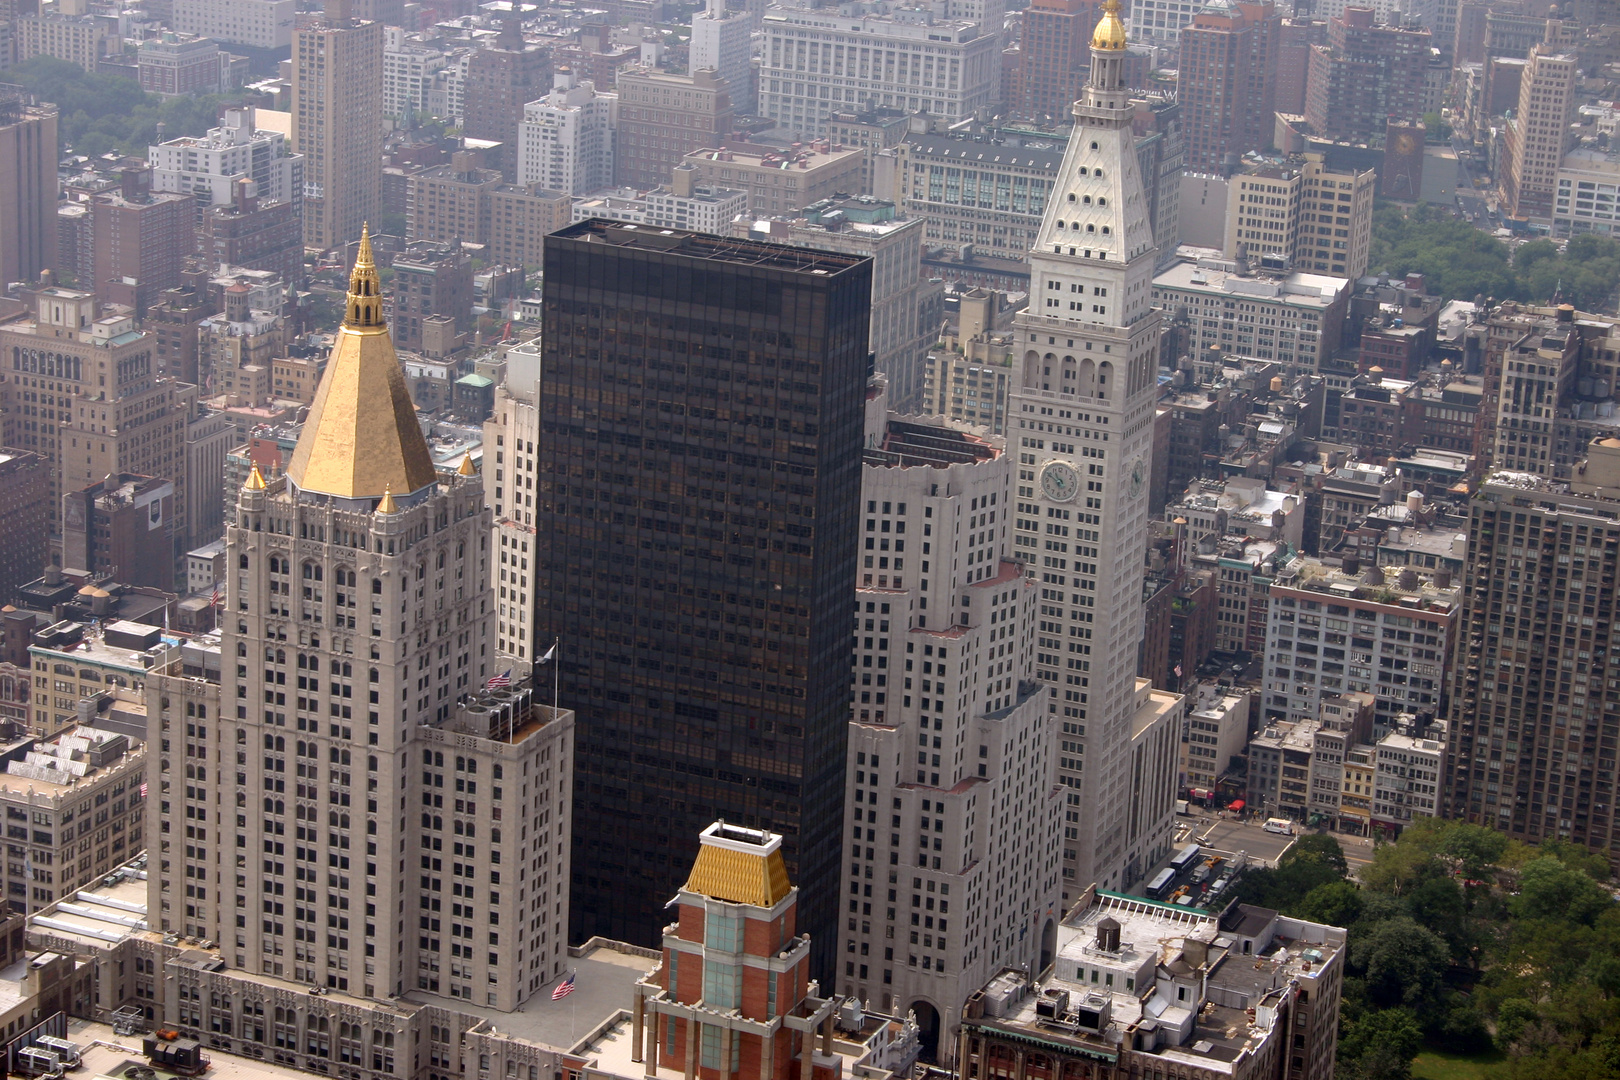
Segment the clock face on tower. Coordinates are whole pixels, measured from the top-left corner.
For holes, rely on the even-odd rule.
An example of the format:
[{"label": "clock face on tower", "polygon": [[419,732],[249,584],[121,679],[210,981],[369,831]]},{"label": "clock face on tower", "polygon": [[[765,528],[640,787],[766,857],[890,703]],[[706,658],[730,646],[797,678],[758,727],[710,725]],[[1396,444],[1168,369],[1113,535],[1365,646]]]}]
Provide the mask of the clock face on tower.
[{"label": "clock face on tower", "polygon": [[1128,477],[1128,494],[1133,498],[1140,496],[1144,488],[1146,478],[1145,473],[1146,469],[1143,460],[1139,457],[1131,464]]},{"label": "clock face on tower", "polygon": [[1042,471],[1040,479],[1043,492],[1047,497],[1055,501],[1068,501],[1074,498],[1079,489],[1079,475],[1072,465],[1060,461],[1054,461],[1047,464]]}]

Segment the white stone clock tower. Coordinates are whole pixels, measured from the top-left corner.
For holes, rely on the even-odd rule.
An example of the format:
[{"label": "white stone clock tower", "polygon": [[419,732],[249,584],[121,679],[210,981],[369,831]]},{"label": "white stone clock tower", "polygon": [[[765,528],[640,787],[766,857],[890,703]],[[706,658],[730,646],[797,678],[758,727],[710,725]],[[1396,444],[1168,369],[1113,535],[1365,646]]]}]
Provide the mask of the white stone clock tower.
[{"label": "white stone clock tower", "polygon": [[1075,124],[1031,257],[1030,306],[1015,319],[1016,350],[1023,363],[1011,397],[1008,439],[1018,458],[1014,551],[1040,586],[1036,674],[1049,688],[1048,710],[1058,718],[1058,782],[1067,788],[1062,868],[1065,901],[1073,901],[1091,882],[1115,891],[1132,885],[1168,847],[1177,778],[1179,696],[1151,691],[1135,674],[1143,627],[1143,568],[1160,320],[1149,300],[1155,253],[1122,72],[1126,35],[1117,0],[1109,0],[1093,36],[1091,78],[1073,109]]}]

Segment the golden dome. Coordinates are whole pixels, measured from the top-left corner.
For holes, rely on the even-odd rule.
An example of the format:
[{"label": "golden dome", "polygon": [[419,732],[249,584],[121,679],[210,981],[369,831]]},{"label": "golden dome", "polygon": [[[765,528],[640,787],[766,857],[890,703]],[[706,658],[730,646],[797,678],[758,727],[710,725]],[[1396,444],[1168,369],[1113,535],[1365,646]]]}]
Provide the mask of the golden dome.
[{"label": "golden dome", "polygon": [[266,490],[266,484],[262,474],[257,464],[254,464],[244,485],[245,489],[251,491],[262,491]]},{"label": "golden dome", "polygon": [[1127,37],[1125,26],[1121,17],[1121,10],[1119,0],[1106,0],[1103,9],[1103,15],[1094,32],[1092,42],[1092,49],[1120,51],[1125,49]]},{"label": "golden dome", "polygon": [[465,455],[457,470],[458,474],[464,476],[473,476],[478,474],[471,458],[469,450]]}]

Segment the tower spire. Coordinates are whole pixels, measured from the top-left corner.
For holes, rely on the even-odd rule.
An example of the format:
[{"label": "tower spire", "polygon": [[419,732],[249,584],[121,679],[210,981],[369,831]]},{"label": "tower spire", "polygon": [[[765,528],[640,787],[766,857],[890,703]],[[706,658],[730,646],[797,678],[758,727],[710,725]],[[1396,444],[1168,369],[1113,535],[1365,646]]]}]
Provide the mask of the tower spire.
[{"label": "tower spire", "polygon": [[367,224],[363,223],[356,261],[352,271],[347,298],[345,327],[358,330],[382,328],[380,278],[376,267]]},{"label": "tower spire", "polygon": [[383,316],[381,289],[368,229],[364,225],[346,299],[345,317],[285,475],[300,492],[349,500],[405,499],[435,482],[436,471]]}]

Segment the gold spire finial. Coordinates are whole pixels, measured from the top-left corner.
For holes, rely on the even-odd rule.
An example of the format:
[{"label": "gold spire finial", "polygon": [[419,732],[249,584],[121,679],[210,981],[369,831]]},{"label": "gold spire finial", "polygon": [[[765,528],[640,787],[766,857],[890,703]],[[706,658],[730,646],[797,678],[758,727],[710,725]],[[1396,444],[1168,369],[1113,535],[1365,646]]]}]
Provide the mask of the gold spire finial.
[{"label": "gold spire finial", "polygon": [[1094,32],[1092,43],[1092,49],[1116,51],[1126,48],[1127,33],[1121,15],[1121,7],[1120,0],[1105,0],[1103,7],[1103,14]]},{"label": "gold spire finial", "polygon": [[390,515],[398,513],[398,509],[397,504],[392,495],[391,488],[385,487],[384,493],[377,506],[376,513]]},{"label": "gold spire finial", "polygon": [[383,325],[381,313],[380,279],[377,272],[367,224],[363,224],[361,236],[348,290],[345,326],[356,329],[380,329]]},{"label": "gold spire finial", "polygon": [[262,474],[257,464],[253,464],[249,476],[244,484],[244,489],[250,491],[262,491],[266,490],[266,484]]},{"label": "gold spire finial", "polygon": [[457,470],[458,474],[462,476],[473,476],[477,474],[477,470],[474,465],[469,451],[465,455]]}]

